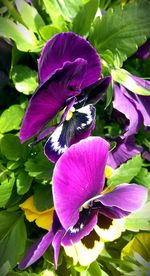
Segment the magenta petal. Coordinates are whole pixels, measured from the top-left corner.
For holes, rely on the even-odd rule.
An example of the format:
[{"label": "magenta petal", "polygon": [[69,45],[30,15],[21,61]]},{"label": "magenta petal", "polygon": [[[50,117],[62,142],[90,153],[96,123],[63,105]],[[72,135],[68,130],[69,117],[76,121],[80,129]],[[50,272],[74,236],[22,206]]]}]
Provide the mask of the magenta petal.
[{"label": "magenta petal", "polygon": [[114,85],[114,96],[113,107],[117,110],[125,115],[125,116],[129,121],[129,123],[127,127],[126,128],[125,132],[122,136],[122,138],[124,138],[126,137],[134,134],[137,133],[142,123],[142,118],[141,114],[136,108],[136,107],[132,101],[127,97],[126,96],[126,90],[123,86],[115,84]]},{"label": "magenta petal", "polygon": [[76,59],[81,58],[87,61],[87,71],[85,75],[84,80],[81,86],[83,88],[97,81],[100,76],[101,71],[100,64],[100,60],[98,55],[96,51],[90,44],[90,43],[83,38],[71,32],[66,33],[61,33],[56,35],[48,41],[43,49],[41,56],[38,62],[39,74],[39,78],[42,83],[46,80],[48,76],[53,75],[57,69],[61,68],[66,61],[74,62]]},{"label": "magenta petal", "polygon": [[84,77],[86,70],[86,66],[87,62],[82,59],[78,59],[71,63],[69,62],[65,63],[63,68],[55,73],[55,75],[48,79],[43,85],[39,86],[35,93],[33,95],[30,101],[23,120],[21,128],[20,135],[21,143],[29,139],[39,132],[57,113],[64,105],[67,99],[80,93],[80,87]]},{"label": "magenta petal", "polygon": [[54,235],[52,231],[50,231],[39,240],[34,243],[29,249],[27,253],[23,259],[19,264],[19,269],[23,270],[24,269],[31,265],[39,259],[45,252],[50,245],[52,241]]},{"label": "magenta petal", "polygon": [[54,249],[54,264],[56,269],[57,269],[58,261],[59,254],[60,250],[61,242],[65,232],[65,230],[61,229],[62,230],[58,230],[53,239],[52,245]]},{"label": "magenta petal", "polygon": [[86,139],[85,139],[76,144],[71,146],[60,158],[56,164],[54,171],[52,182],[53,182],[53,192],[54,204],[56,212],[58,216],[63,227],[67,230],[69,227],[74,225],[77,221],[79,217],[79,210],[82,205],[88,200],[93,197],[99,194],[103,188],[104,184],[104,171],[106,163],[109,145],[104,139],[97,137],[91,137]]},{"label": "magenta petal", "polygon": [[132,212],[143,206],[146,201],[148,192],[146,188],[142,186],[135,184],[125,184],[127,183],[119,185],[118,185],[113,191],[106,193],[100,196],[99,200],[103,205],[111,207],[117,207],[123,210],[128,212]]}]

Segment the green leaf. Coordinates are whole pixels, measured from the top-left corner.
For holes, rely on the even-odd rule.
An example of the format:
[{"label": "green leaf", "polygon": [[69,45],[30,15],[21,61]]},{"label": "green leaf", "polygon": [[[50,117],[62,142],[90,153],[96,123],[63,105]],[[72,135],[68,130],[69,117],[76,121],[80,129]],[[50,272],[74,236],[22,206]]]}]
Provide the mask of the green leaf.
[{"label": "green leaf", "polygon": [[34,199],[34,203],[36,207],[37,210],[41,212],[45,210],[53,207],[53,203],[52,194],[51,186],[50,184],[48,185],[40,185],[35,187],[33,198]]},{"label": "green leaf", "polygon": [[15,181],[15,179],[13,175],[10,179],[7,179],[3,182],[2,183],[0,186],[0,208],[4,208],[6,205],[8,201],[11,196],[12,191]]},{"label": "green leaf", "polygon": [[19,174],[16,181],[17,191],[18,194],[21,195],[26,193],[30,188],[33,178],[29,176],[27,172],[23,170],[22,169],[19,173]]},{"label": "green leaf", "polygon": [[[150,241],[149,243],[150,237],[150,233],[137,233],[134,238],[130,241],[129,242],[123,249],[121,253],[121,257],[123,258],[127,256],[134,256],[135,253],[137,253],[143,257],[145,261],[149,262],[150,260]],[[149,275],[147,274],[142,274],[145,275]]]},{"label": "green leaf", "polygon": [[148,188],[149,194],[148,198],[150,199],[150,171],[149,173],[148,169],[144,168],[141,168],[141,169],[135,178],[135,182]]},{"label": "green leaf", "polygon": [[55,5],[56,0],[55,2],[54,0],[54,4],[52,0],[43,0],[43,2],[45,6],[46,11],[50,17],[52,22],[54,26],[62,31],[67,31],[67,27],[66,22],[63,15],[60,11]]},{"label": "green leaf", "polygon": [[89,39],[95,48],[101,53],[109,49],[113,53],[114,59],[114,67],[121,67],[123,62],[131,55],[136,52],[138,46],[142,45],[146,41],[146,37],[150,37],[150,22],[149,18],[150,10],[150,5],[149,1],[144,0],[144,1],[140,0],[135,2],[134,1],[126,5],[122,8],[121,6],[117,6],[113,9],[109,9],[106,13],[101,16],[103,17],[97,17],[93,26],[93,30],[91,32]]},{"label": "green leaf", "polygon": [[9,131],[13,130],[17,130],[21,127],[20,126],[24,113],[23,109],[18,105],[12,105],[1,114],[0,119],[0,132],[3,133],[9,132]]},{"label": "green leaf", "polygon": [[90,0],[87,4],[83,5],[74,19],[72,23],[73,25],[72,27],[72,31],[79,34],[83,36],[83,35],[87,35],[90,29],[92,23],[94,19],[98,6],[98,0]]},{"label": "green leaf", "polygon": [[25,24],[28,28],[29,29],[36,33],[39,33],[39,29],[45,25],[45,24],[42,18],[34,7],[28,4],[23,0],[16,0],[16,5],[19,12],[21,16],[21,17]]},{"label": "green leaf", "polygon": [[55,34],[60,32],[60,30],[52,25],[47,25],[43,27],[40,29],[40,34],[45,41],[49,40],[54,34],[55,36]]},{"label": "green leaf", "polygon": [[37,41],[36,37],[33,32],[29,30],[24,26],[20,24],[16,24],[12,21],[8,19],[0,17],[0,35],[8,39],[12,39],[16,44],[17,48],[21,51],[26,51],[24,52],[31,50],[36,49],[38,45],[38,41]]},{"label": "green leaf", "polygon": [[27,66],[17,65],[13,67],[11,74],[12,79],[16,89],[20,92],[21,92],[27,95],[32,94],[34,92],[38,85],[38,81],[37,72],[33,70],[32,70]]},{"label": "green leaf", "polygon": [[0,141],[0,148],[3,155],[9,160],[16,160],[16,161],[22,157],[22,144],[21,146],[20,141],[18,137],[12,134],[7,134],[3,136]]},{"label": "green leaf", "polygon": [[[0,241],[0,266],[4,264],[8,260],[12,268],[16,266],[18,261],[20,260],[22,254],[24,253],[26,240],[26,230],[23,218],[22,216],[19,216],[15,213],[7,212],[5,211],[0,213],[0,218],[2,213],[2,220],[3,229],[5,229],[5,234],[1,240]],[[1,226],[0,228],[0,234],[1,232]],[[13,220],[14,217],[14,222]],[[12,223],[9,222],[11,221]]]},{"label": "green leaf", "polygon": [[7,260],[0,268],[0,275],[3,276],[7,276],[9,271],[11,270],[11,267],[9,262]]},{"label": "green leaf", "polygon": [[53,166],[50,162],[45,156],[43,152],[44,151],[40,151],[37,155],[32,158],[27,159],[29,160],[25,163],[25,169],[29,174],[32,177],[34,177],[38,179],[51,180],[52,174]]},{"label": "green leaf", "polygon": [[123,69],[118,69],[116,70],[112,70],[111,73],[113,80],[121,84],[127,88],[129,90],[136,94],[147,96],[150,96],[150,90],[146,89],[143,84],[143,86],[142,86],[137,82],[135,80],[129,72]]},{"label": "green leaf", "polygon": [[140,155],[136,155],[130,160],[123,164],[118,168],[115,170],[114,171],[110,178],[108,179],[107,183],[110,187],[110,185],[114,187],[119,184],[124,183],[129,183],[139,172],[142,166],[142,159]]},{"label": "green leaf", "polygon": [[143,206],[145,207],[139,208],[141,209],[133,213],[126,217],[126,221],[125,225],[126,229],[131,231],[135,231],[135,232],[140,230],[147,231],[145,230],[150,231],[150,202],[147,203]]},{"label": "green leaf", "polygon": [[80,272],[80,275],[83,276],[93,276],[93,275],[97,276],[101,276],[102,274],[100,266],[99,266],[98,262],[94,261],[89,267],[86,271]]}]

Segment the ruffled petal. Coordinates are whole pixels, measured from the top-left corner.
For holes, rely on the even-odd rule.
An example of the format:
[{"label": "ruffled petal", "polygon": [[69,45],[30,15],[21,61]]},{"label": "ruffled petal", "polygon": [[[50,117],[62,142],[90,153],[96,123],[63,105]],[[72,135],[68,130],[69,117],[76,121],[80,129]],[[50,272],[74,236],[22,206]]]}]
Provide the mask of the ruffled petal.
[{"label": "ruffled petal", "polygon": [[50,245],[52,241],[53,237],[53,233],[54,232],[50,231],[40,239],[33,244],[29,249],[27,252],[27,253],[21,262],[20,262],[18,267],[22,270],[28,267],[38,260],[45,252]]},{"label": "ruffled petal", "polygon": [[96,210],[91,210],[90,208],[88,209],[84,209],[80,212],[79,217],[79,218],[76,224],[68,229],[62,240],[62,244],[66,246],[76,243],[86,236],[90,234],[97,222],[97,215],[98,211]]},{"label": "ruffled petal", "polygon": [[107,162],[108,166],[109,164],[112,168],[116,168],[118,167],[123,163],[130,159],[134,156],[141,153],[142,151],[142,147],[136,145],[133,136],[130,136],[126,138],[122,140],[123,139],[118,139],[116,147],[110,152],[109,151]]},{"label": "ruffled petal", "polygon": [[63,64],[68,61],[73,62],[77,59],[81,58],[87,61],[87,70],[85,75],[84,80],[81,86],[82,89],[87,86],[88,86],[97,81],[100,76],[101,72],[100,60],[98,54],[94,48],[90,44],[90,43],[83,38],[71,32],[66,33],[61,33],[56,35],[48,41],[42,51],[41,57],[38,61],[39,77],[40,82],[45,82],[49,76],[53,75],[57,69],[63,67]]},{"label": "ruffled petal", "polygon": [[29,139],[39,132],[58,112],[59,110],[63,108],[67,99],[80,93],[80,87],[84,77],[86,70],[86,66],[87,62],[82,59],[78,59],[73,62],[69,62],[65,63],[62,69],[57,71],[54,76],[50,78],[44,83],[38,87],[36,91],[33,95],[30,101],[23,120],[21,128],[20,135],[21,143]]},{"label": "ruffled petal", "polygon": [[[146,201],[148,192],[146,188],[142,186],[135,184],[131,183],[133,184],[123,184],[119,185],[112,191],[104,194],[99,197],[99,201],[105,206],[109,207],[115,207],[119,208],[124,211],[131,212],[132,212],[142,207]],[[110,209],[111,212],[111,208]]]},{"label": "ruffled petal", "polygon": [[46,155],[50,161],[55,162],[59,159],[59,158],[66,150],[69,146],[78,142],[82,139],[86,138],[89,136],[95,125],[95,107],[92,105],[88,105],[73,112],[70,120],[66,121],[57,128],[56,129],[45,144],[45,148],[44,150]]},{"label": "ruffled petal", "polygon": [[71,146],[61,157],[56,164],[53,175],[53,193],[54,203],[55,209],[62,225],[66,230],[77,222],[79,217],[79,209],[86,201],[99,194],[103,188],[104,184],[104,174],[106,163],[109,145],[104,139],[97,137],[92,137],[83,140],[76,144]]},{"label": "ruffled petal", "polygon": [[125,116],[129,121],[129,123],[125,130],[125,133],[120,137],[124,138],[126,137],[134,134],[137,133],[142,123],[142,118],[141,114],[136,108],[136,107],[132,101],[127,97],[126,96],[126,90],[123,86],[115,84],[114,85],[114,96],[113,107],[117,110],[125,115]]}]

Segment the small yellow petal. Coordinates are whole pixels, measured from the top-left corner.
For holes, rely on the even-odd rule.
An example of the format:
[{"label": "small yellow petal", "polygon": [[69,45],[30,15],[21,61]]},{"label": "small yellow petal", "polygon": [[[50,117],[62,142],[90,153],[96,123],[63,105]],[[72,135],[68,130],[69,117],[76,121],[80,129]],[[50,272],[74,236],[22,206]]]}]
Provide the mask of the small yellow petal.
[{"label": "small yellow petal", "polygon": [[99,237],[105,242],[108,241],[112,241],[120,237],[122,232],[126,231],[125,230],[125,218],[121,218],[123,219],[114,219],[113,218],[112,223],[109,228],[109,229],[100,228],[97,224],[94,228]]},{"label": "small yellow petal", "polygon": [[96,240],[92,249],[91,248],[87,248],[82,242],[83,241],[80,241],[72,246],[64,246],[65,254],[72,258],[73,258],[73,264],[76,265],[79,261],[79,264],[83,266],[87,266],[91,264],[94,260],[96,260],[102,250],[104,246],[104,242],[98,241]]},{"label": "small yellow petal", "polygon": [[36,218],[37,220],[38,214],[34,213],[27,209],[25,209],[24,212],[26,218],[29,222],[33,222]]},{"label": "small yellow petal", "polygon": [[55,208],[52,208],[45,210],[41,212],[37,210],[34,204],[33,195],[26,200],[26,201],[19,205],[22,210],[24,211],[26,218],[29,222],[33,222],[35,219],[36,225],[44,229],[49,230],[51,226],[52,222],[53,215],[54,209]]},{"label": "small yellow petal", "polygon": [[36,208],[34,204],[33,196],[30,197],[21,204],[18,206],[23,210],[27,209],[34,213],[39,214],[40,213]]},{"label": "small yellow petal", "polygon": [[47,230],[50,230],[52,224],[53,216],[54,209],[52,207],[51,211],[47,212],[48,213],[44,213],[40,215],[39,215],[35,222],[37,225],[37,226]]},{"label": "small yellow petal", "polygon": [[114,171],[115,170],[111,167],[107,165],[106,164],[105,171],[105,176],[107,179],[110,178]]}]

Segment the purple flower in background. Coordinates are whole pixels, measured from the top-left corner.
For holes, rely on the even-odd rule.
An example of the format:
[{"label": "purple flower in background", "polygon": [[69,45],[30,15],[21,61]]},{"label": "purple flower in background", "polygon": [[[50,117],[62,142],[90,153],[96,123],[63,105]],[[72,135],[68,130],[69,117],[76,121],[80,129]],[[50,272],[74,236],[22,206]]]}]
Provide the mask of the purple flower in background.
[{"label": "purple flower in background", "polygon": [[71,246],[81,240],[86,236],[88,236],[99,227],[100,221],[108,220],[119,219],[129,214],[139,208],[145,203],[147,196],[147,189],[141,185],[123,183],[114,188],[113,190],[107,189],[103,191],[105,183],[105,169],[108,155],[109,145],[104,139],[97,137],[91,137],[81,141],[78,143],[71,146],[61,157],[56,164],[53,175],[53,194],[55,211],[52,228],[47,234],[31,247],[19,266],[21,270],[29,266],[42,256],[51,243],[54,249],[54,257],[55,265],[57,266],[58,257],[61,244],[65,246]]},{"label": "purple flower in background", "polygon": [[130,159],[134,156],[141,153],[142,151],[142,147],[136,145],[134,141],[134,136],[130,136],[122,140],[119,136],[116,140],[117,145],[116,146],[112,151],[110,151],[108,156],[107,163],[109,165],[114,169],[118,167],[123,163]]},{"label": "purple flower in background", "polygon": [[149,57],[150,51],[150,39],[146,39],[148,40],[141,46],[139,48],[135,54],[134,53],[134,57],[145,60],[146,59]]},{"label": "purple flower in background", "polygon": [[[52,133],[45,146],[45,153],[50,160],[55,162],[66,149],[72,144],[77,142],[81,139],[89,136],[95,125],[95,108],[93,104],[100,100],[103,94],[106,90],[111,80],[111,77],[106,77],[99,80],[101,73],[100,59],[95,49],[83,38],[73,33],[72,32],[58,34],[48,41],[43,49],[40,59],[38,61],[39,85],[35,92],[31,98],[22,123],[20,134],[21,143],[29,139],[38,134],[38,137],[35,143],[40,141]],[[63,113],[59,124],[49,128],[46,125],[57,115],[60,110]]]},{"label": "purple flower in background", "polygon": [[[129,122],[125,129],[123,134],[121,137],[123,138],[136,134],[142,125],[143,124],[146,126],[150,126],[150,107],[149,109],[150,103],[150,96],[143,96],[135,94],[126,89],[123,85],[115,84],[114,85],[114,94],[113,107],[125,115]],[[150,82],[146,82],[149,84],[149,91],[150,89]]]}]

